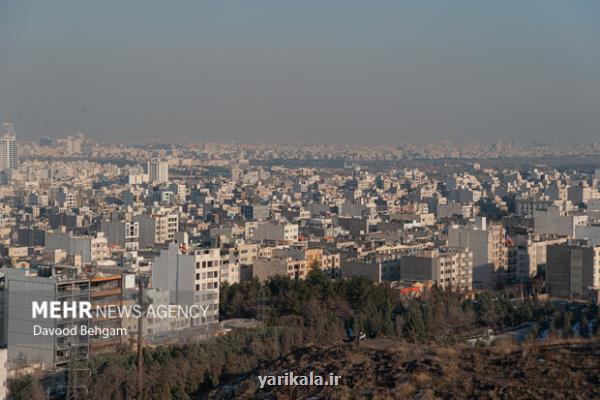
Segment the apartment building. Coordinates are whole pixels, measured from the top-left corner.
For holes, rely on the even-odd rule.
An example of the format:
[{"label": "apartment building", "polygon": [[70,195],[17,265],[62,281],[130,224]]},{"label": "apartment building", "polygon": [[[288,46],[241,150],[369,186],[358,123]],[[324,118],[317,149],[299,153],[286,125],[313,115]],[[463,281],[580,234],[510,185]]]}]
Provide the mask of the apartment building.
[{"label": "apartment building", "polygon": [[99,232],[94,236],[75,236],[70,233],[55,231],[48,231],[45,239],[46,249],[51,250],[60,249],[66,251],[68,256],[81,256],[81,263],[88,264],[94,261],[105,259],[109,256],[108,242],[103,232]]},{"label": "apartment building", "polygon": [[[84,318],[63,318],[59,319],[41,318],[33,318],[32,313],[33,302],[52,301],[70,302],[90,301],[90,280],[77,277],[74,269],[68,268],[61,272],[54,268],[48,268],[33,270],[6,268],[6,287],[3,293],[5,311],[4,318],[4,333],[8,350],[8,361],[22,363],[40,362],[48,369],[58,369],[65,368],[71,360],[85,360],[89,355],[89,340],[88,336],[76,334],[64,333],[62,329],[76,327],[78,333],[81,326],[89,326],[91,320]],[[46,329],[61,328],[60,334],[33,336],[35,324]]]},{"label": "apartment building", "polygon": [[245,233],[247,239],[253,239],[259,241],[298,242],[298,225],[289,223],[263,222],[250,222],[246,224]]},{"label": "apartment building", "polygon": [[118,246],[127,250],[137,250],[139,245],[139,222],[130,222],[118,220],[101,221],[101,229],[107,239],[108,244],[112,246]]},{"label": "apartment building", "polygon": [[508,268],[511,275],[511,280],[518,281],[527,281],[536,275],[540,270],[545,268],[547,260],[547,247],[550,245],[562,244],[568,240],[563,237],[549,236],[543,236],[527,233],[526,234],[516,235],[507,240],[508,250]]},{"label": "apartment building", "polygon": [[590,246],[587,241],[580,240],[560,244],[550,245],[547,249],[546,286],[550,296],[562,298],[587,298],[590,289],[600,289],[600,246]]},{"label": "apartment building", "polygon": [[400,280],[410,282],[417,282],[432,281],[440,287],[444,289],[451,289],[457,291],[468,291],[472,289],[473,262],[473,255],[470,249],[446,247],[442,248],[420,250],[412,254],[402,256],[400,264]]},{"label": "apartment building", "polygon": [[221,253],[219,248],[206,249],[202,248],[188,248],[186,243],[169,243],[168,250],[162,250],[159,256],[155,258],[152,267],[152,287],[161,290],[169,290],[169,303],[175,305],[198,305],[207,310],[205,316],[190,320],[190,326],[207,328],[218,322],[219,294],[221,264]]},{"label": "apartment building", "polygon": [[150,214],[140,214],[133,217],[133,221],[138,223],[139,239],[139,246],[142,248],[148,248],[153,246],[156,244],[163,244],[173,241],[179,229],[179,221],[178,214],[174,212],[168,212],[163,212]]},{"label": "apartment building", "polygon": [[[123,305],[124,291],[124,280],[122,275],[111,275],[109,276],[95,276],[90,279],[90,297],[92,312],[92,318],[89,322],[91,328],[97,327],[101,329],[108,328],[114,328],[116,333],[122,326],[122,318],[116,313],[105,313],[106,315],[98,313],[98,308],[106,308],[110,306],[117,307]],[[116,346],[126,343],[127,337],[116,335],[112,335],[108,337],[104,337],[100,335],[90,335],[89,340],[90,350],[90,354],[98,354],[113,350]]]},{"label": "apartment building", "polygon": [[448,237],[448,247],[455,247],[468,248],[473,254],[473,286],[477,288],[491,287],[501,280],[508,271],[508,253],[505,244],[505,230],[501,225],[495,224],[488,225],[485,217],[477,217],[473,223],[464,226],[454,225],[449,228]]},{"label": "apartment building", "polygon": [[332,253],[320,248],[311,248],[306,250],[306,260],[309,269],[316,267],[333,278],[340,277],[341,258],[339,253]]},{"label": "apartment building", "polygon": [[401,253],[388,253],[390,254],[380,253],[373,253],[364,257],[356,258],[350,258],[342,260],[340,273],[342,278],[359,277],[365,277],[378,283],[385,281],[396,281],[400,279]]},{"label": "apartment building", "polygon": [[241,244],[237,244],[231,247],[225,247],[221,249],[221,283],[226,281],[230,284],[239,282],[242,280],[248,279],[248,277],[243,277],[245,270],[251,268],[258,256],[259,244],[243,243]]},{"label": "apartment building", "polygon": [[148,178],[151,183],[165,183],[169,181],[169,177],[168,162],[156,159],[152,159],[154,160],[149,161],[147,165]]},{"label": "apartment building", "polygon": [[304,279],[309,271],[304,251],[292,249],[274,249],[268,258],[258,258],[255,260],[252,268],[253,276],[262,281],[276,275],[283,276],[287,276],[291,279]]},{"label": "apartment building", "polygon": [[577,227],[588,225],[588,217],[586,214],[574,212],[569,213],[561,211],[559,207],[552,206],[544,210],[538,210],[534,211],[534,230],[536,234],[543,235],[557,234],[558,235],[574,238],[576,233]]}]

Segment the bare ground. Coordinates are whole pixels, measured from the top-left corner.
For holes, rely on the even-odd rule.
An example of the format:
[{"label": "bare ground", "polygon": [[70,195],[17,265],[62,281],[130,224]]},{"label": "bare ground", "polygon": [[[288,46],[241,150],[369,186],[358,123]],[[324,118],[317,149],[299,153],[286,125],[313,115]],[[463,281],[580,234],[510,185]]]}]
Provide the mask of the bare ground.
[{"label": "bare ground", "polygon": [[[211,393],[209,397],[214,399],[456,399],[600,399],[600,341],[574,341],[551,344],[516,346],[508,343],[484,348],[463,346],[443,347],[405,344],[386,339],[374,339],[359,343],[345,344],[323,348],[313,346],[289,355],[270,364],[261,366],[256,372],[240,378],[236,384],[225,386]],[[331,372],[342,377],[338,386],[270,386],[260,389],[257,375],[281,375],[290,370],[296,375],[307,375],[311,372],[325,376]]]}]

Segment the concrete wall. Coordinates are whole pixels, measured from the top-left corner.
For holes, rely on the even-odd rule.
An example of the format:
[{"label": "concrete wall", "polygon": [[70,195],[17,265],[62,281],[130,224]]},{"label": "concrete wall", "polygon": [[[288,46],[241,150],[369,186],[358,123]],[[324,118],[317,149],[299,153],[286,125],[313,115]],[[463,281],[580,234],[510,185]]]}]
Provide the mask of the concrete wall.
[{"label": "concrete wall", "polygon": [[259,258],[254,261],[252,269],[252,275],[262,281],[268,279],[269,277],[278,275],[281,276],[288,276],[288,269],[287,264],[284,260],[278,259],[261,259]]},{"label": "concrete wall", "polygon": [[381,265],[382,264],[378,263],[365,262],[357,260],[346,260],[341,262],[341,274],[342,278],[357,277],[365,277],[379,283],[383,281]]},{"label": "concrete wall", "polygon": [[416,281],[420,282],[428,280],[436,281],[439,277],[439,260],[431,257],[413,256],[403,256],[400,271],[400,280]]},{"label": "concrete wall", "polygon": [[547,261],[546,284],[550,295],[554,297],[575,298],[586,298],[588,287],[594,286],[594,249],[590,247],[585,247],[561,245],[548,246],[547,253]]}]

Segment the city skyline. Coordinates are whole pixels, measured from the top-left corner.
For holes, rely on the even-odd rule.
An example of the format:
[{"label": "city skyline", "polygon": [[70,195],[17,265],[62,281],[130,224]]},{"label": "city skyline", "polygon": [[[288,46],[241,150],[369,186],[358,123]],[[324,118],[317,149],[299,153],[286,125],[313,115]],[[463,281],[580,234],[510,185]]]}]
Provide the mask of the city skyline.
[{"label": "city skyline", "polygon": [[[91,135],[81,130],[69,132],[57,136],[15,137],[14,123],[0,121],[0,125],[10,126],[12,134],[17,142],[28,143],[37,143],[49,141],[54,142],[65,138],[81,136],[86,137],[100,144],[109,145],[124,145],[128,146],[153,145],[170,145],[174,146],[190,144],[217,144],[281,146],[297,145],[306,146],[314,145],[323,147],[334,146],[362,147],[394,145],[399,146],[412,146],[424,148],[433,145],[462,145],[462,141],[440,138],[423,144],[416,141],[409,141],[358,143],[346,143],[342,141],[314,140],[304,140],[300,138],[273,140],[264,143],[250,140],[231,140],[215,138],[181,138],[153,137],[137,139],[115,138],[105,139]],[[553,142],[540,139],[523,140],[515,139],[473,140],[469,142],[470,145],[499,147],[505,149],[534,147],[539,146],[560,146],[567,145],[580,146],[589,144],[600,145],[600,139],[593,138],[588,141],[579,141],[567,138],[560,141]]]}]

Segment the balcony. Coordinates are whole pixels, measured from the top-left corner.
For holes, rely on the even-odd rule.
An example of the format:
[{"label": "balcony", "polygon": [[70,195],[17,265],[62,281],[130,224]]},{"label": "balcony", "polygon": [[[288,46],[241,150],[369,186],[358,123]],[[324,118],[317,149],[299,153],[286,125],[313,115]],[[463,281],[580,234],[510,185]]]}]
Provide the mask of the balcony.
[{"label": "balcony", "polygon": [[74,287],[70,287],[66,288],[61,288],[57,291],[56,295],[58,299],[68,298],[72,298],[76,297],[79,298],[84,297],[88,298],[86,297],[90,294],[89,288],[85,287],[86,288]]},{"label": "balcony", "polygon": [[[61,351],[65,351],[70,349],[83,348],[87,347],[89,344],[88,340],[87,342],[87,337],[85,337],[84,336],[85,340],[78,340],[74,337],[67,337],[68,339],[67,340],[61,339],[57,340],[56,345],[57,350]],[[74,340],[69,340],[72,339]]]},{"label": "balcony", "polygon": [[90,295],[91,298],[95,298],[109,296],[119,295],[123,292],[122,291],[120,287],[116,287],[118,288],[109,288],[105,289],[95,288],[91,290]]}]

